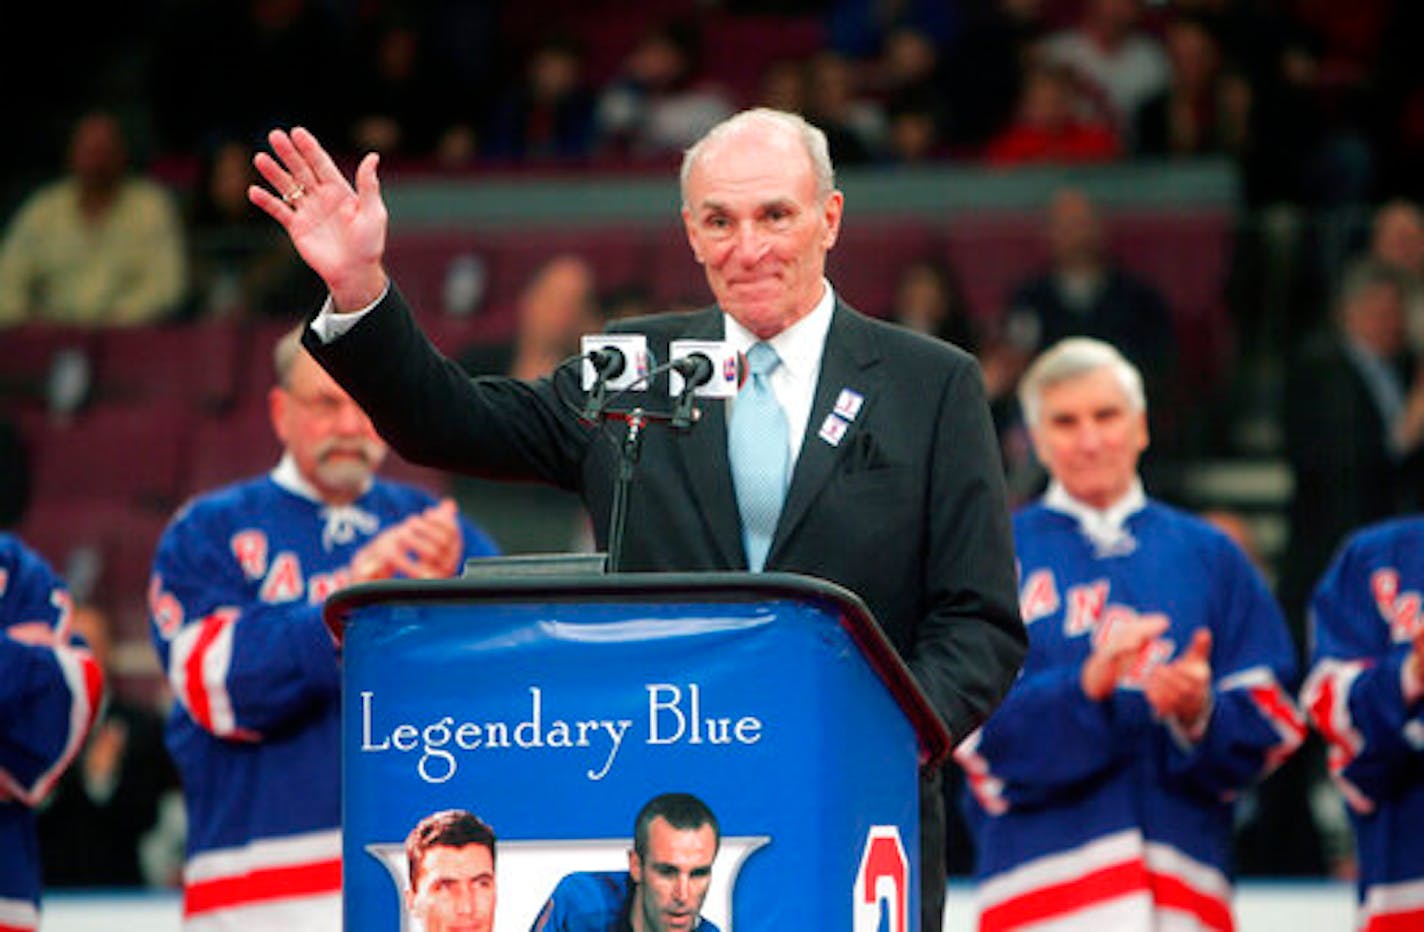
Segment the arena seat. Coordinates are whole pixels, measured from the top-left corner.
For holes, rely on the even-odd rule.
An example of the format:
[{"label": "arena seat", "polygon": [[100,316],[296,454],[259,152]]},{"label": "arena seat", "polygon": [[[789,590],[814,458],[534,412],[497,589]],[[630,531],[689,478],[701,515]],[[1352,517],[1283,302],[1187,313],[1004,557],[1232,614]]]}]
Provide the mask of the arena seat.
[{"label": "arena seat", "polygon": [[877,220],[843,224],[836,246],[829,255],[827,266],[828,275],[840,295],[860,311],[878,317],[889,316],[900,276],[907,265],[919,259],[936,259],[942,250],[938,236],[922,221],[911,219]]},{"label": "arena seat", "polygon": [[1037,214],[998,213],[978,214],[955,220],[945,229],[945,249],[949,264],[959,277],[970,312],[980,321],[993,322],[1001,320],[1014,288],[1047,261],[1047,249],[1043,242],[1042,221]]},{"label": "arena seat", "polygon": [[94,394],[97,400],[123,402],[158,399],[176,400],[202,410],[220,410],[233,402],[236,394],[241,335],[236,318],[177,325],[102,330],[95,333],[96,351]]},{"label": "arena seat", "polygon": [[725,14],[707,16],[704,25],[703,48],[703,69],[708,79],[728,90],[737,106],[751,106],[756,103],[761,79],[769,64],[785,59],[805,59],[825,47],[827,34],[821,17],[809,16]]},{"label": "arena seat", "polygon": [[162,511],[176,506],[194,417],[188,407],[169,401],[142,404],[98,405],[62,422],[48,417],[27,417],[20,422],[32,456],[32,502],[85,499],[124,502]]},{"label": "arena seat", "polygon": [[[443,313],[446,308],[445,291],[454,261],[472,259],[482,267],[485,277],[481,295],[481,305],[489,300],[488,279],[492,266],[491,248],[485,237],[468,230],[425,230],[401,232],[397,230],[391,233],[386,250],[385,263],[389,273],[413,308],[424,314]],[[473,312],[478,317],[478,308]]]},{"label": "arena seat", "polygon": [[525,228],[481,236],[481,244],[490,257],[489,286],[486,298],[487,306],[516,305],[520,295],[545,262],[562,255],[573,255],[585,259],[593,269],[597,291],[601,292],[634,281],[644,274],[649,258],[651,232],[640,226],[601,225],[594,227]]},{"label": "arena seat", "polygon": [[279,460],[281,447],[273,432],[265,403],[249,402],[222,417],[204,419],[195,428],[187,470],[182,484],[185,497],[205,493],[233,482],[269,471]]},{"label": "arena seat", "polygon": [[37,502],[27,514],[19,532],[68,582],[76,600],[96,605],[107,612],[113,622],[116,638],[147,638],[147,587],[157,542],[169,520],[170,514],[119,500],[50,500]]},{"label": "arena seat", "polygon": [[56,355],[65,350],[76,351],[92,364],[95,350],[94,332],[83,328],[46,324],[26,324],[0,330],[0,409],[13,412],[25,409],[41,409],[46,403],[48,382]]},{"label": "arena seat", "polygon": [[1110,218],[1110,247],[1125,267],[1157,286],[1168,299],[1180,348],[1181,383],[1189,401],[1219,382],[1234,353],[1235,337],[1224,294],[1231,256],[1234,220],[1226,211],[1172,212],[1134,211],[1115,214]]},{"label": "arena seat", "polygon": [[655,305],[660,311],[676,308],[700,307],[712,303],[712,298],[702,266],[696,263],[681,228],[669,227],[656,236],[651,246],[649,266],[644,275]]}]

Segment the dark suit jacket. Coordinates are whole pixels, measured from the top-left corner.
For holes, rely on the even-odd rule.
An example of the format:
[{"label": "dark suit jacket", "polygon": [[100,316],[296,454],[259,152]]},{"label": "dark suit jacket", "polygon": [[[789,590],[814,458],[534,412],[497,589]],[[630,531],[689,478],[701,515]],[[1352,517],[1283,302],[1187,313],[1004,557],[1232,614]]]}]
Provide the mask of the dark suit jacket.
[{"label": "dark suit jacket", "polygon": [[[831,579],[864,599],[958,741],[978,725],[997,704],[1018,671],[1026,644],[1017,604],[1010,528],[997,450],[977,366],[956,348],[865,317],[843,305],[836,308],[826,344],[813,409],[765,568]],[[597,541],[605,545],[622,424],[588,428],[576,417],[583,400],[574,365],[531,384],[500,378],[472,379],[430,347],[395,289],[346,335],[324,346],[308,328],[305,345],[372,417],[379,431],[404,457],[420,464],[495,478],[535,479],[580,492],[594,520]],[[726,444],[724,403],[702,403],[702,419],[687,433],[650,425],[631,490],[623,554],[625,567],[638,572],[746,569]],[[674,338],[722,339],[722,314],[716,309],[627,320],[619,327],[647,333],[655,359],[667,360],[667,344]],[[837,445],[818,435],[843,388],[863,395],[863,406]],[[665,377],[637,401],[656,411],[670,407]]]},{"label": "dark suit jacket", "polygon": [[[1308,341],[1291,367],[1284,398],[1286,450],[1296,483],[1290,509],[1291,529],[1281,581],[1281,598],[1299,648],[1304,652],[1304,613],[1310,595],[1344,536],[1361,526],[1414,509],[1420,489],[1421,459],[1418,452],[1402,460],[1391,451],[1389,440],[1391,425],[1387,425],[1356,363],[1351,359],[1339,334],[1320,335]],[[1407,359],[1395,367],[1406,391],[1412,379],[1414,370]]]}]

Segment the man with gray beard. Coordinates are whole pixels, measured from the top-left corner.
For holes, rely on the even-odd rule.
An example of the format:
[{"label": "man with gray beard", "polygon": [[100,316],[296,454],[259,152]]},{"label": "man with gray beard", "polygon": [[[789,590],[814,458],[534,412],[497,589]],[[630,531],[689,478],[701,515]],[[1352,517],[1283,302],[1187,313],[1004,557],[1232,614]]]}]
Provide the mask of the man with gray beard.
[{"label": "man with gray beard", "polygon": [[183,927],[187,930],[340,930],[339,673],[337,649],[320,616],[327,596],[350,584],[395,577],[434,578],[455,575],[466,557],[493,554],[493,542],[458,515],[453,500],[437,501],[424,491],[375,478],[387,449],[362,411],[303,349],[295,330],[279,342],[274,354],[277,385],[269,392],[269,414],[285,453],[272,472],[204,495],[185,505],[159,541],[150,590],[151,634],[175,697],[166,742],[183,779],[189,822]]}]

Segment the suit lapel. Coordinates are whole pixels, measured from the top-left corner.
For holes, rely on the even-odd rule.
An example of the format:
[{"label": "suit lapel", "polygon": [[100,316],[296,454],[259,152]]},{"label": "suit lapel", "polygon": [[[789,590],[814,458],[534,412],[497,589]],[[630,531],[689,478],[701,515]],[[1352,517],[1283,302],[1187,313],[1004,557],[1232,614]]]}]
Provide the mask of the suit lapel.
[{"label": "suit lapel", "polygon": [[[769,566],[792,535],[828,479],[841,452],[849,446],[848,442],[871,400],[871,380],[867,371],[879,362],[879,352],[871,332],[852,310],[838,303],[827,337],[809,419],[786,499],[768,557]],[[840,440],[834,445],[821,437],[821,430],[844,388],[857,392],[864,398],[858,417],[851,420]]]},{"label": "suit lapel", "polygon": [[[702,399],[697,406],[702,414],[691,430],[677,433],[673,439],[694,500],[727,567],[745,566],[738,509],[732,483],[727,444],[726,403],[717,399]],[[721,310],[714,307],[698,316],[681,336],[691,339],[719,340],[724,338]]]}]

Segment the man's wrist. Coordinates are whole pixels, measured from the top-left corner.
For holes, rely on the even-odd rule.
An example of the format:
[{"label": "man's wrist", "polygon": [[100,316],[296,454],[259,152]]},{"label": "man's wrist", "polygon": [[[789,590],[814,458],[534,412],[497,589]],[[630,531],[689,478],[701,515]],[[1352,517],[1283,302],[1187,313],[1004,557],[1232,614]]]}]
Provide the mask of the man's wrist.
[{"label": "man's wrist", "polygon": [[1107,664],[1100,656],[1092,655],[1083,664],[1079,678],[1080,688],[1087,698],[1096,702],[1101,702],[1111,693],[1115,685],[1114,681],[1110,677],[1111,671],[1107,668]]},{"label": "man's wrist", "polygon": [[380,300],[387,290],[388,278],[383,268],[378,264],[354,276],[349,280],[331,283],[330,288],[333,310],[337,313],[353,313],[369,308]]}]

